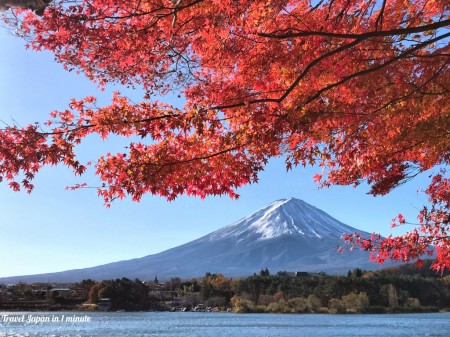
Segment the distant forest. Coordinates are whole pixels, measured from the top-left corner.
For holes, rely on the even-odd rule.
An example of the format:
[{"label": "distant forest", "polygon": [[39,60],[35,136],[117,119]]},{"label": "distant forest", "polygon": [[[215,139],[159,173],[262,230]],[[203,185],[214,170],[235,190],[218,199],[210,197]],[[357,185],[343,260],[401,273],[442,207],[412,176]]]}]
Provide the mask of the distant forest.
[{"label": "distant forest", "polygon": [[18,284],[7,289],[3,286],[0,298],[0,309],[7,310],[81,310],[96,310],[96,304],[102,299],[108,299],[110,303],[109,310],[195,310],[249,312],[297,313],[369,313],[450,311],[450,274],[436,275],[429,267],[432,262],[426,261],[421,269],[411,265],[368,272],[357,269],[350,271],[344,276],[332,276],[321,273],[306,273],[278,272],[273,274],[267,269],[263,269],[257,274],[244,278],[229,278],[219,273],[215,274],[207,273],[204,277],[185,280],[176,277],[161,283],[156,276],[153,281],[130,280],[125,278],[98,282],[91,280],[84,280],[70,286],[70,292],[54,288],[50,285],[40,284]]}]

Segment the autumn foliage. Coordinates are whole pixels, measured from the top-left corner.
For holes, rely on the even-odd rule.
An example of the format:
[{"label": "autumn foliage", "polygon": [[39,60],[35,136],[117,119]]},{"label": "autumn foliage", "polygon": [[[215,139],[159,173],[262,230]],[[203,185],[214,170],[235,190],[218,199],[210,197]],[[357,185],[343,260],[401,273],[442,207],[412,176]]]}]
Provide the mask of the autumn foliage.
[{"label": "autumn foliage", "polygon": [[[63,163],[81,175],[88,165],[79,161],[74,149],[88,135],[133,137],[129,146],[120,153],[106,153],[91,164],[103,183],[97,191],[108,205],[113,199],[129,196],[138,202],[145,193],[161,195],[170,200],[181,194],[201,196],[228,194],[237,198],[236,188],[255,181],[270,157],[284,156],[288,170],[295,165],[317,165],[321,170],[314,178],[321,186],[370,184],[372,195],[383,195],[420,173],[435,168],[427,192],[431,202],[418,214],[419,226],[403,236],[362,238],[355,234],[345,237],[348,241],[372,252],[374,260],[416,260],[434,245],[437,256],[435,269],[450,268],[449,209],[449,181],[444,168],[450,162],[449,46],[450,5],[448,0],[319,0],[315,1],[155,0],[137,1],[94,0],[74,1],[51,1],[41,18],[30,11],[20,9],[6,16],[7,21],[20,27],[20,34],[31,39],[29,46],[35,50],[49,49],[68,71],[77,70],[101,86],[112,83],[143,89],[143,101],[136,104],[117,92],[108,106],[98,107],[95,98],[73,99],[67,111],[54,111],[46,125],[7,126],[0,133],[0,175],[15,191],[23,188],[30,192],[34,175],[43,166]],[[186,100],[184,106],[173,106],[164,100],[165,94],[177,92]],[[399,215],[395,224],[407,222]]]}]

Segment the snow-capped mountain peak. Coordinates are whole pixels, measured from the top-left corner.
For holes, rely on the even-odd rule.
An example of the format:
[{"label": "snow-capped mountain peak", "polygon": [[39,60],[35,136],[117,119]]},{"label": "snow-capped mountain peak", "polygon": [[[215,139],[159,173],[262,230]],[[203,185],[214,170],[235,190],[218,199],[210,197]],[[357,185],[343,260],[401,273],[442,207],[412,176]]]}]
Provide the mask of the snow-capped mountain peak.
[{"label": "snow-capped mountain peak", "polygon": [[340,222],[326,213],[307,203],[301,200],[292,198],[275,201],[266,207],[249,216],[242,219],[237,222],[215,232],[210,234],[210,239],[221,239],[225,237],[235,238],[239,241],[254,240],[264,240],[276,238],[282,236],[298,236],[316,238],[339,238],[343,233],[354,232],[355,229]]},{"label": "snow-capped mountain peak", "polygon": [[[89,278],[99,280],[127,277],[128,278],[153,279],[155,275],[166,278],[177,277],[188,278],[201,276],[208,272],[219,272],[229,276],[241,276],[250,275],[266,267],[274,272],[279,271],[337,272],[344,273],[357,267],[364,269],[374,269],[377,265],[369,263],[368,252],[355,250],[350,254],[339,254],[334,247],[342,244],[341,235],[346,232],[360,231],[344,224],[322,211],[298,199],[291,198],[276,201],[247,217],[198,239],[153,255],[89,268],[54,273],[13,277],[0,279],[1,283],[36,282],[45,282],[49,280],[61,282],[74,282]],[[363,236],[370,234],[362,232]]]}]

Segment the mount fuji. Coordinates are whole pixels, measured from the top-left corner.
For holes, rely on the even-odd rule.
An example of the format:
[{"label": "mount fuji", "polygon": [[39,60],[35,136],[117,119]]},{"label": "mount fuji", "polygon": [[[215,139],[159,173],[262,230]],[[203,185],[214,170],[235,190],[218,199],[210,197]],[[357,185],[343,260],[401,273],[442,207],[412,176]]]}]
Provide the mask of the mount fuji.
[{"label": "mount fuji", "polygon": [[370,236],[370,234],[344,224],[317,208],[299,199],[291,198],[276,201],[251,215],[189,243],[155,254],[135,259],[117,262],[89,268],[44,274],[1,278],[0,282],[48,282],[71,282],[89,278],[99,280],[127,277],[145,280],[152,279],[157,275],[160,280],[175,277],[187,278],[202,276],[207,272],[215,273],[220,272],[227,276],[247,276],[266,268],[273,272],[284,271],[326,272],[340,274],[356,268],[369,270],[377,269],[377,264],[369,262],[368,253],[358,250],[340,255],[335,248],[343,243],[341,236],[345,233],[359,232],[363,235]]}]

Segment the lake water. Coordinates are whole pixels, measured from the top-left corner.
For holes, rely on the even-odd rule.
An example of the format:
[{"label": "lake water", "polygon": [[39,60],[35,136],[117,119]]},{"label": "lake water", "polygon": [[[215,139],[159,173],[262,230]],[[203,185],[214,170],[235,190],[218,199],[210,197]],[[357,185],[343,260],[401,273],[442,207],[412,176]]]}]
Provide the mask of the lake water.
[{"label": "lake water", "polygon": [[315,336],[319,337],[323,336],[378,336],[386,337],[395,336],[435,336],[450,337],[450,313],[412,314],[378,315],[337,315],[315,314],[310,315],[296,314],[288,315],[266,314],[201,313],[171,313],[167,312],[159,313],[148,312],[138,313],[87,313],[60,312],[50,313],[15,313],[0,312],[0,337],[137,337],[160,336],[197,336],[201,337],[250,336],[278,336],[288,337]]}]

